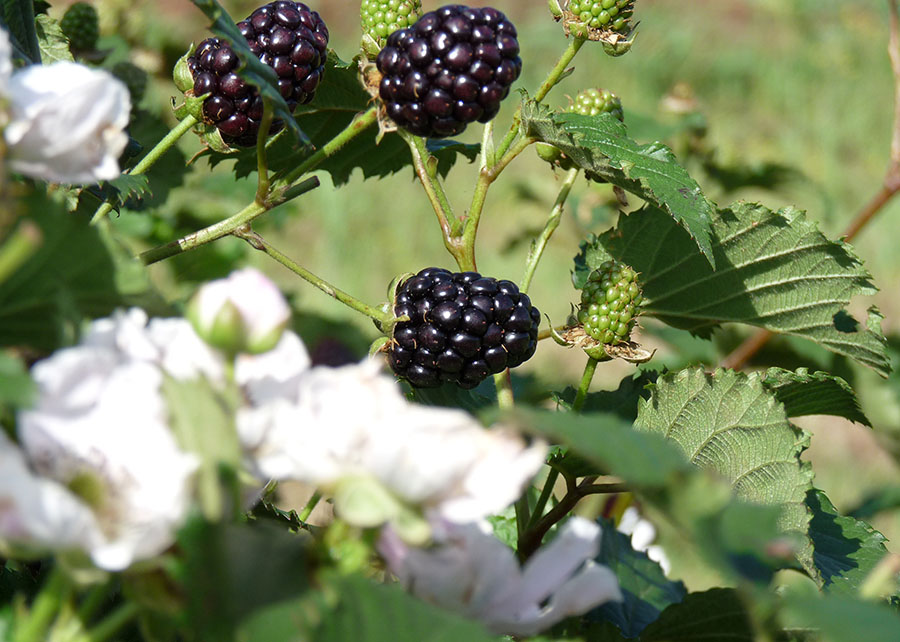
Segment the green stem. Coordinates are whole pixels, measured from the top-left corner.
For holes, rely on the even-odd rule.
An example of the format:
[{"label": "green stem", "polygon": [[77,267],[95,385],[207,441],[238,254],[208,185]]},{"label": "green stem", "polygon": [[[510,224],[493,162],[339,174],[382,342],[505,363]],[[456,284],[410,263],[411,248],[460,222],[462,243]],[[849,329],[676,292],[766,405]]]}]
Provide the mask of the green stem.
[{"label": "green stem", "polygon": [[[573,37],[558,61],[534,96],[535,102],[541,102],[558,82],[559,83],[567,68],[584,43],[584,39]],[[521,105],[514,114],[512,125],[497,150],[497,156],[502,157],[510,147],[518,134],[521,121]]]},{"label": "green stem", "polygon": [[334,154],[377,121],[377,108],[373,106],[364,113],[357,114],[348,126],[311,156],[283,178],[281,182],[289,184],[294,182],[310,171],[316,168],[323,161]]},{"label": "green stem", "polygon": [[[265,205],[254,201],[238,213],[213,225],[166,244],[142,253],[139,258],[146,265],[152,264],[235,233],[235,231],[248,225],[254,220],[274,207],[273,205]],[[312,177],[291,189],[293,198],[319,186],[318,178]],[[286,198],[280,202],[286,202]]]},{"label": "green stem", "polygon": [[106,582],[92,588],[88,593],[79,606],[77,612],[78,619],[86,626],[89,621],[94,617],[109,595],[113,586],[113,582]]},{"label": "green stem", "polygon": [[579,169],[575,168],[568,171],[559,192],[553,208],[549,216],[546,224],[541,234],[533,246],[526,262],[526,269],[520,287],[521,291],[527,293],[533,279],[536,269],[550,238],[558,227],[560,223],[564,205],[579,174]]},{"label": "green stem", "polygon": [[509,368],[494,375],[494,379],[497,397],[498,405],[500,409],[508,410],[514,408],[514,399],[511,382],[510,372]]},{"label": "green stem", "polygon": [[247,230],[238,230],[233,233],[240,238],[245,239],[252,247],[263,252],[305,280],[330,296],[351,308],[367,316],[380,323],[387,323],[393,318],[393,314],[364,303],[354,297],[332,285],[304,268],[268,243],[264,238],[254,232]]},{"label": "green stem", "polygon": [[[196,124],[197,120],[192,116],[188,115],[177,124],[154,148],[150,150],[138,164],[126,173],[130,175],[139,175],[144,173],[158,161],[164,153],[174,146],[176,142]],[[109,214],[113,207],[112,203],[106,202],[99,207],[92,218],[91,224],[96,224]]]},{"label": "green stem", "polygon": [[15,642],[43,642],[46,638],[46,630],[63,605],[67,601],[72,590],[72,586],[65,574],[58,566],[54,566],[49,577],[33,602],[30,612],[16,631]]},{"label": "green stem", "polygon": [[589,388],[599,361],[589,356],[583,374],[572,408],[573,412],[580,412],[582,409],[586,400]]},{"label": "green stem", "polygon": [[33,221],[23,220],[9,238],[8,237],[0,248],[0,283],[4,282],[39,249],[43,241],[43,236],[41,230]]},{"label": "green stem", "polygon": [[272,118],[272,106],[270,100],[263,98],[264,108],[258,131],[256,147],[257,151],[258,173],[258,183],[255,201],[260,204],[266,204],[268,199],[270,183],[268,169],[266,144],[268,137],[268,132],[271,126]]},{"label": "green stem", "polygon": [[630,492],[633,489],[624,483],[603,483],[601,484],[592,484],[581,487],[579,487],[579,493],[583,496],[594,494],[610,494]]},{"label": "green stem", "polygon": [[76,642],[105,642],[111,638],[134,619],[139,614],[139,609],[138,605],[132,602],[126,602],[102,620],[97,626],[93,628],[85,634],[76,639]]},{"label": "green stem", "polygon": [[316,490],[298,515],[299,520],[302,522],[306,522],[320,501],[322,497],[321,493],[317,490]]},{"label": "green stem", "polygon": [[555,485],[560,473],[558,469],[551,467],[546,480],[542,488],[542,491],[535,506],[535,508],[527,525],[526,531],[534,528],[538,521],[543,515],[546,505],[553,493]]}]

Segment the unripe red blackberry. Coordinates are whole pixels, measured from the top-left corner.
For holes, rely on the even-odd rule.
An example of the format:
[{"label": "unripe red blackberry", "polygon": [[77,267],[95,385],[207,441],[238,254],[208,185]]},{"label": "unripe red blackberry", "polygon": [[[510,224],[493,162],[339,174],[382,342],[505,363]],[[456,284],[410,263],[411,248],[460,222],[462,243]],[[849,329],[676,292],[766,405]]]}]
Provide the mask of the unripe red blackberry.
[{"label": "unripe red blackberry", "polygon": [[460,5],[449,5],[423,15],[412,27],[393,32],[375,61],[382,76],[379,91],[389,117],[399,126],[417,135],[437,138],[458,135],[472,122],[487,122],[495,117],[513,82],[518,78],[522,65],[515,27],[502,12],[492,8],[472,8]]},{"label": "unripe red blackberry", "polygon": [[628,339],[633,328],[643,300],[635,271],[627,265],[610,259],[591,273],[581,295],[581,302],[577,314],[578,322],[583,325],[585,333],[596,341],[605,345],[613,345]]},{"label": "unripe red blackberry", "polygon": [[615,94],[608,90],[592,88],[583,91],[578,94],[570,111],[587,116],[595,116],[601,113],[610,113],[621,121],[625,121],[621,101]]},{"label": "unripe red blackberry", "polygon": [[473,388],[490,375],[519,365],[531,357],[536,350],[540,313],[513,282],[484,277],[474,272],[452,273],[446,269],[432,267],[423,270],[400,285],[393,303],[396,317],[409,316],[409,321],[398,323],[394,328],[387,352],[392,371],[416,387],[436,387],[442,382],[452,382],[464,388]]},{"label": "unripe red blackberry", "polygon": [[629,21],[633,13],[634,0],[570,0],[566,9],[582,23],[593,29],[600,30],[615,31],[626,35],[631,29]]},{"label": "unripe red blackberry", "polygon": [[[265,64],[273,68],[279,78],[278,89],[291,110],[312,100],[323,73],[329,34],[326,26],[318,14],[303,3],[282,0],[262,6],[237,25],[252,52]],[[209,38],[201,42],[187,63],[194,81],[193,92],[195,96],[210,95],[203,103],[203,117],[218,128],[226,143],[247,146],[255,145],[264,103],[255,88],[246,84],[234,71],[238,65],[238,57],[227,43],[217,38]],[[277,132],[284,124],[275,121],[269,133]]]},{"label": "unripe red blackberry", "polygon": [[361,6],[361,19],[363,31],[372,37],[379,45],[383,46],[388,35],[395,31],[412,26],[421,15],[421,0],[363,0]]},{"label": "unripe red blackberry", "polygon": [[85,2],[76,2],[67,9],[60,22],[60,29],[69,41],[70,49],[77,52],[91,51],[95,49],[97,40],[99,36],[99,21],[97,11],[92,5]]}]

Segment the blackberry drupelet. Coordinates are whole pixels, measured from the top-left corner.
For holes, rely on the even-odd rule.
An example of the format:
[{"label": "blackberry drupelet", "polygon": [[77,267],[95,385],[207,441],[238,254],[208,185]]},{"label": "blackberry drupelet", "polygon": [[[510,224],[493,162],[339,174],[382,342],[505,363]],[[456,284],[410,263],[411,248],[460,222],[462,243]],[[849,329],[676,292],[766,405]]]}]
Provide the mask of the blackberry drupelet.
[{"label": "blackberry drupelet", "polygon": [[378,44],[383,46],[388,35],[395,31],[408,27],[414,24],[421,14],[421,0],[363,0],[361,7],[361,19],[363,30],[371,36]]},{"label": "blackberry drupelet", "polygon": [[515,26],[501,12],[492,8],[472,8],[461,5],[449,5],[423,15],[413,26],[393,32],[376,59],[377,66],[382,75],[379,91],[389,117],[399,126],[417,135],[438,138],[459,134],[472,122],[488,122],[498,114],[501,101],[508,95],[510,87],[520,74],[522,65]]},{"label": "blackberry drupelet", "polygon": [[99,36],[99,21],[97,11],[92,5],[85,2],[76,2],[67,9],[60,22],[60,29],[69,41],[70,49],[77,52],[91,51],[95,49],[97,40]]},{"label": "blackberry drupelet", "polygon": [[605,345],[613,345],[627,340],[633,328],[643,300],[635,271],[630,267],[617,261],[608,260],[591,273],[581,295],[581,303],[577,314],[578,320],[584,327],[585,333],[593,339]]},{"label": "blackberry drupelet", "polygon": [[593,29],[602,29],[625,33],[630,30],[629,20],[633,13],[634,0],[570,0],[567,8],[579,21]]},{"label": "blackberry drupelet", "polygon": [[473,388],[488,376],[519,365],[531,357],[536,350],[540,313],[513,282],[484,277],[474,272],[452,273],[445,269],[432,267],[421,271],[401,284],[394,300],[394,312],[397,317],[408,316],[409,321],[396,324],[387,352],[392,371],[416,387],[435,387],[444,382],[452,382],[464,388]]},{"label": "blackberry drupelet", "polygon": [[[319,14],[303,3],[288,1],[278,1],[262,6],[237,25],[252,52],[265,64],[273,68],[279,78],[278,87],[290,110],[312,100],[324,70],[329,33]],[[245,83],[234,71],[238,65],[238,57],[227,43],[217,38],[209,38],[201,42],[187,63],[194,81],[194,96],[210,95],[203,103],[204,116],[219,129],[226,143],[247,146],[255,145],[264,104],[257,91]],[[270,129],[270,134],[278,131],[284,125],[276,120]]]},{"label": "blackberry drupelet", "polygon": [[591,88],[580,92],[576,97],[573,105],[570,110],[575,113],[588,116],[595,116],[601,113],[612,113],[619,121],[624,121],[624,115],[621,101],[615,94],[608,90]]}]

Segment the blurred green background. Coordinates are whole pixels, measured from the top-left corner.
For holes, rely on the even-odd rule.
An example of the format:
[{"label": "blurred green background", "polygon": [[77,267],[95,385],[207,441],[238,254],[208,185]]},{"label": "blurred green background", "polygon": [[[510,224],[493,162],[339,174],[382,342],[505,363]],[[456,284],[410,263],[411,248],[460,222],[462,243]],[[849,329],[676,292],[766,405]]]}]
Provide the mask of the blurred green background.
[{"label": "blurred green background", "polygon": [[[634,49],[623,58],[611,58],[589,43],[575,61],[575,70],[547,99],[548,105],[565,106],[580,89],[592,86],[611,89],[622,98],[631,135],[643,142],[659,138],[670,142],[709,196],[723,205],[738,199],[755,200],[773,208],[796,204],[834,238],[879,188],[889,160],[894,88],[887,50],[889,9],[883,0],[638,0],[636,11],[640,24]],[[369,303],[381,302],[393,276],[432,265],[453,266],[428,203],[409,170],[382,181],[363,181],[360,174],[339,190],[322,174],[322,187],[274,212],[259,228],[274,244],[319,275]],[[900,484],[900,377],[884,382],[878,376],[799,342],[776,341],[759,357],[759,364],[828,369],[847,378],[859,393],[874,431],[839,419],[810,418],[799,423],[815,434],[808,454],[817,472],[816,482],[843,512],[852,510],[869,495]],[[185,296],[191,282],[221,275],[240,254],[271,275],[294,299],[301,335],[323,354],[346,349],[359,356],[378,333],[369,321],[337,303],[262,256],[254,256],[241,241],[227,240],[154,268],[154,276],[173,301]],[[187,0],[99,0],[105,46],[156,75],[142,114],[173,124],[170,105],[177,92],[168,77],[172,64],[190,44],[206,37],[204,16]],[[553,203],[561,177],[528,150],[510,168],[489,194],[476,252],[481,273],[520,281],[530,240],[539,232]],[[234,182],[226,163],[211,172],[202,158],[164,205],[121,214],[113,223],[133,237],[138,250],[231,215],[252,199],[256,184],[249,180]],[[580,181],[573,192],[564,218],[545,255],[530,294],[555,324],[563,322],[577,298],[568,275],[579,241],[590,232],[601,232],[614,222],[610,188]],[[900,263],[895,230],[900,220],[899,198],[853,242],[881,290],[874,302],[885,315],[885,333],[898,336]],[[497,0],[491,3],[514,19],[519,29],[525,70],[517,85],[533,92],[566,44],[561,27],[551,19],[544,0]],[[712,344],[648,324],[642,340],[659,351],[650,367],[676,367],[698,360],[713,365],[748,333],[744,329],[725,329]],[[557,390],[577,382],[585,360],[581,354],[544,341],[535,358],[518,371]],[[359,36],[358,2],[346,0],[311,1],[330,26],[333,47],[345,61],[356,55]],[[458,213],[468,206],[477,167],[461,163],[447,182],[447,190]],[[900,540],[900,512],[896,508],[875,514],[871,521],[891,539]],[[635,367],[611,365],[600,368],[593,388],[612,388]],[[259,5],[259,1],[221,2],[237,20]],[[515,106],[514,93],[494,123],[504,132]],[[200,150],[198,139],[188,135],[179,146],[187,159]],[[481,129],[472,126],[463,139],[479,142]],[[60,16],[66,3],[53,3],[52,15]],[[733,181],[757,184],[731,189]],[[672,112],[688,107],[690,116]],[[425,2],[426,11],[441,3]]]}]

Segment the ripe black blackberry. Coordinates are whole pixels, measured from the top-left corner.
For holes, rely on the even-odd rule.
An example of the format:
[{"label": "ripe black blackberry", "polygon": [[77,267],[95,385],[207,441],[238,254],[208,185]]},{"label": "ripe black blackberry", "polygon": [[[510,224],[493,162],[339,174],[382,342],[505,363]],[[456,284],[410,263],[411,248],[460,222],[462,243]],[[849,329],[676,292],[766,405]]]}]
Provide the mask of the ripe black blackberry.
[{"label": "ripe black blackberry", "polygon": [[501,101],[508,95],[510,87],[520,74],[522,65],[515,27],[502,12],[492,8],[472,8],[461,5],[449,5],[423,15],[413,26],[393,32],[376,59],[377,66],[382,75],[379,91],[389,117],[399,126],[417,135],[438,138],[460,134],[472,121],[488,122],[498,114]]},{"label": "ripe black blackberry", "polygon": [[[318,14],[303,3],[282,0],[263,5],[237,25],[252,52],[265,64],[273,68],[279,78],[277,87],[290,109],[311,101],[322,76],[327,55],[328,29]],[[255,89],[245,83],[234,71],[238,64],[238,57],[227,43],[217,38],[208,38],[200,43],[195,52],[187,61],[194,83],[193,91],[195,96],[211,94],[203,103],[203,113],[206,119],[217,127],[226,143],[247,146],[255,145],[264,103]],[[284,125],[276,120],[268,133],[275,133]]]},{"label": "ripe black blackberry", "polygon": [[415,387],[436,387],[442,382],[452,382],[464,388],[473,388],[488,376],[519,365],[531,357],[536,350],[540,313],[513,282],[484,277],[475,272],[452,273],[445,269],[432,267],[421,271],[401,284],[394,300],[395,316],[409,316],[409,321],[396,324],[387,351],[392,370]]}]

